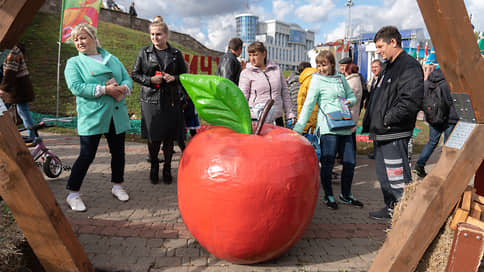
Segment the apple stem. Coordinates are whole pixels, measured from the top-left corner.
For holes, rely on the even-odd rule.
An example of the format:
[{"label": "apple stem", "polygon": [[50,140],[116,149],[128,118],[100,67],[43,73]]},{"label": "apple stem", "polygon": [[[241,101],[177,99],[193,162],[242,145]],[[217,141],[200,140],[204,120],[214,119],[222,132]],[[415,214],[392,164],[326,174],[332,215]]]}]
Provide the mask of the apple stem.
[{"label": "apple stem", "polygon": [[258,121],[255,133],[253,134],[257,135],[260,135],[263,125],[268,114],[270,110],[274,103],[274,101],[273,99],[269,99],[266,103],[263,110],[262,114],[259,120]]}]

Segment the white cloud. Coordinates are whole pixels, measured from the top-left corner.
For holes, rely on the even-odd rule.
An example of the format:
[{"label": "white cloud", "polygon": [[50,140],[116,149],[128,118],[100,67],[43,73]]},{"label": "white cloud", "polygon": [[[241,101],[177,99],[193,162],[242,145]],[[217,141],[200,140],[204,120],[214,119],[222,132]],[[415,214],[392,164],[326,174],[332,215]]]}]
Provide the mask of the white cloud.
[{"label": "white cloud", "polygon": [[179,32],[187,34],[191,36],[201,43],[206,45],[207,36],[201,31],[203,25],[204,25],[201,19],[199,18],[189,17],[187,17],[183,19],[183,24],[182,24],[178,26],[176,25],[170,28]]},{"label": "white cloud", "polygon": [[467,10],[470,16],[471,14],[472,16],[472,22],[475,28],[475,31],[478,31],[483,32],[484,30],[484,15],[483,17],[484,11],[484,1],[482,0],[468,0],[467,3]]},{"label": "white cloud", "polygon": [[225,51],[226,48],[230,39],[236,36],[235,21],[235,14],[229,14],[221,16],[216,16],[209,20],[207,26],[208,38],[207,47],[217,50],[221,51]]},{"label": "white cloud", "polygon": [[303,4],[296,8],[296,16],[304,21],[308,23],[320,22],[321,23],[328,20],[329,13],[335,8],[333,1],[329,0],[316,0],[314,1],[307,1],[307,4]]},{"label": "white cloud", "polygon": [[[324,35],[324,41],[328,42],[329,41],[333,41],[344,38],[345,28],[345,23],[341,23],[332,31]],[[315,41],[316,44],[320,42]]]},{"label": "white cloud", "polygon": [[292,1],[277,0],[272,2],[272,9],[276,19],[284,21],[287,15],[293,14],[294,10],[294,6],[292,2]]},{"label": "white cloud", "polygon": [[177,13],[182,16],[195,16],[206,17],[210,16],[223,14],[228,12],[232,12],[235,10],[239,10],[245,7],[245,1],[241,0],[233,0],[229,1],[225,0],[196,1],[192,0],[172,0],[168,5],[173,7],[173,11]]},{"label": "white cloud", "polygon": [[[209,48],[223,51],[230,39],[236,35],[234,15],[247,12],[246,6],[247,0],[236,0],[232,1],[220,0],[199,1],[189,0],[155,1],[143,0],[135,1],[139,17],[151,20],[155,15],[162,15],[171,29],[190,35]],[[271,2],[267,0],[249,0],[250,12],[258,16],[260,21],[275,19],[288,23],[296,23],[303,28],[315,31],[315,43],[330,41],[343,38],[348,9],[344,6],[345,0],[275,0]],[[417,4],[416,0],[387,0],[371,1],[372,5],[366,4],[371,2],[364,0],[357,0],[351,9],[352,25],[353,33],[366,32],[375,32],[384,25],[395,25],[400,29],[420,27],[425,28],[424,22]],[[468,12],[473,15],[472,21],[477,30],[484,31],[484,0],[465,0]],[[132,0],[114,0],[125,7],[129,7]]]}]

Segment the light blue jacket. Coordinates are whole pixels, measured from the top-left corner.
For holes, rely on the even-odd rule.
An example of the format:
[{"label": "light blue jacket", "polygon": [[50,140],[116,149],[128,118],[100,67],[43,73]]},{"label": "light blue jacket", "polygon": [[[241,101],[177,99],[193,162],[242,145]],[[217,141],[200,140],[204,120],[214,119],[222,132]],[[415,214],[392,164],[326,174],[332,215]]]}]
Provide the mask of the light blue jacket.
[{"label": "light blue jacket", "polygon": [[312,77],[306,98],[298,120],[293,130],[301,134],[315,105],[317,102],[319,107],[316,130],[320,135],[325,134],[350,135],[352,134],[352,128],[332,131],[328,128],[325,114],[322,113],[321,109],[326,113],[342,110],[341,107],[338,96],[345,97],[353,106],[356,102],[356,98],[353,92],[345,78],[342,74],[338,74],[331,76],[324,76],[316,72]]},{"label": "light blue jacket", "polygon": [[95,90],[97,85],[104,85],[107,80],[114,77],[119,85],[127,85],[130,90],[132,89],[132,81],[128,73],[122,64],[117,58],[101,48],[98,48],[98,52],[103,56],[103,63],[100,63],[81,53],[77,56],[70,58],[67,62],[64,73],[68,88],[76,97],[78,117],[78,134],[84,136],[103,134],[109,132],[110,123],[113,119],[116,134],[122,133],[130,129],[130,123],[125,98],[118,102],[112,97],[108,95],[102,95],[95,98]]}]

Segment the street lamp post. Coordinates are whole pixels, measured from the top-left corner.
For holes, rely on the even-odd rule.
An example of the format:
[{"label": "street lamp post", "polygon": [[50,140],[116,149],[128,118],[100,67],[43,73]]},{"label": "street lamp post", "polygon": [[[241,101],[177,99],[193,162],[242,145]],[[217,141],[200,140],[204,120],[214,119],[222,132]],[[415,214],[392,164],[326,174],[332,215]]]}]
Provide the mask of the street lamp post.
[{"label": "street lamp post", "polygon": [[351,8],[354,4],[352,0],[347,0],[347,3],[345,3],[345,6],[348,7],[348,19],[345,32],[345,40],[349,40],[351,37]]},{"label": "street lamp post", "polygon": [[[352,33],[351,26],[351,8],[354,4],[352,0],[347,0],[347,3],[345,3],[345,6],[348,7],[348,20],[346,24],[345,31],[344,43],[343,48],[345,47],[347,41],[349,42],[351,39],[351,31]],[[344,55],[344,51],[343,49],[342,55]]]}]

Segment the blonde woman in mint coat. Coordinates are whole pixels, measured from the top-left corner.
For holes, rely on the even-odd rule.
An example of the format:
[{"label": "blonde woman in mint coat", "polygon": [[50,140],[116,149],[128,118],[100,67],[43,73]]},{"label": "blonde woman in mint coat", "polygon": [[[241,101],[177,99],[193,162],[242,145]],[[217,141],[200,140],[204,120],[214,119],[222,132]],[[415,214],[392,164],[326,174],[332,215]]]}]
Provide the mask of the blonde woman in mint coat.
[{"label": "blonde woman in mint coat", "polygon": [[81,185],[90,165],[94,159],[102,134],[106,137],[111,155],[111,169],[112,173],[111,182],[113,183],[112,194],[120,201],[126,201],[130,198],[121,185],[124,180],[125,154],[125,132],[130,129],[129,118],[124,97],[129,94],[132,87],[132,81],[122,63],[114,56],[105,50],[99,47],[94,28],[86,24],[79,24],[73,30],[71,36],[79,55],[68,59],[64,73],[67,85],[76,98],[78,117],[78,133],[80,137],[80,154],[74,164],[66,187],[70,192],[66,200],[71,209],[79,212],[86,211],[86,207],[81,198],[79,192]]},{"label": "blonde woman in mint coat", "polygon": [[354,172],[356,157],[352,135],[352,128],[335,130],[330,130],[328,127],[325,113],[342,110],[339,97],[347,98],[345,104],[350,107],[356,104],[357,100],[344,75],[335,72],[335,60],[334,56],[330,51],[324,50],[316,57],[316,62],[319,73],[313,74],[305,101],[297,122],[293,130],[302,133],[316,103],[319,107],[316,130],[316,134],[320,135],[321,157],[321,166],[320,175],[325,195],[324,200],[327,206],[332,209],[337,209],[338,207],[333,194],[332,185],[332,172],[334,165],[336,154],[339,151],[343,153],[343,168],[341,176],[341,192],[339,199],[341,202],[359,207],[363,207],[363,203],[354,198],[351,192],[351,188]]}]

